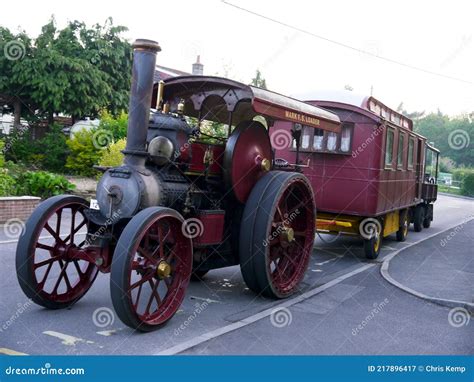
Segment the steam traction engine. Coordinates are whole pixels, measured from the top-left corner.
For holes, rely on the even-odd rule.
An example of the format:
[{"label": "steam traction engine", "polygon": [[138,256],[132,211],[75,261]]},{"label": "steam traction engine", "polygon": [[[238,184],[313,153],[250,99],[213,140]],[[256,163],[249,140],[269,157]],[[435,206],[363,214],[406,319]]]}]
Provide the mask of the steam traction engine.
[{"label": "steam traction engine", "polygon": [[[299,167],[274,158],[272,144],[289,146],[301,132],[296,130],[278,137],[272,135],[271,128],[275,120],[298,121],[332,131],[339,129],[339,117],[321,109],[281,95],[222,78],[195,76],[173,78],[156,88],[153,81],[158,43],[147,40],[137,40],[134,45],[134,58],[125,161],[121,167],[107,169],[98,184],[96,203],[89,204],[81,197],[69,195],[56,196],[41,203],[29,219],[17,249],[16,265],[19,282],[26,295],[39,305],[54,309],[67,307],[79,300],[89,289],[99,272],[111,272],[110,287],[113,304],[120,319],[130,327],[143,331],[153,330],[171,318],[182,303],[191,276],[199,279],[210,269],[239,264],[245,281],[251,290],[269,297],[283,298],[294,292],[304,275],[312,251],[315,228],[315,202],[310,184]],[[200,132],[205,123],[227,124],[228,137],[211,139]]]}]

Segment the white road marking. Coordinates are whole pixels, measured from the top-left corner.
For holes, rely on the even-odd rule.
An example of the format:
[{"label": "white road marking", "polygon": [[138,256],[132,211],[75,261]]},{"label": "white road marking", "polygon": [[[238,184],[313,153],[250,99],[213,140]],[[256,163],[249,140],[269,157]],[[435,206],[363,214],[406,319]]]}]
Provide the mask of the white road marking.
[{"label": "white road marking", "polygon": [[100,335],[108,337],[109,336],[111,336],[115,334],[122,329],[115,329],[111,330],[97,331],[96,333]]},{"label": "white road marking", "polygon": [[367,264],[335,279],[317,288],[311,290],[293,298],[286,300],[275,308],[275,306],[236,322],[203,334],[187,341],[156,353],[156,355],[172,355],[177,354],[215,338],[249,325],[271,315],[277,307],[280,308],[287,308],[303,301],[355,275],[373,267],[377,264]]},{"label": "white road marking", "polygon": [[0,354],[13,355],[26,355],[28,354],[24,353],[13,350],[6,348],[0,348]]},{"label": "white road marking", "polygon": [[208,303],[223,303],[220,301],[214,300],[207,298],[192,296],[190,296],[190,299],[198,300],[207,302]]},{"label": "white road marking", "polygon": [[54,331],[44,331],[43,334],[58,338],[62,340],[62,344],[69,346],[74,346],[79,342],[91,344],[95,343],[92,341],[85,340],[80,338],[69,335]]}]

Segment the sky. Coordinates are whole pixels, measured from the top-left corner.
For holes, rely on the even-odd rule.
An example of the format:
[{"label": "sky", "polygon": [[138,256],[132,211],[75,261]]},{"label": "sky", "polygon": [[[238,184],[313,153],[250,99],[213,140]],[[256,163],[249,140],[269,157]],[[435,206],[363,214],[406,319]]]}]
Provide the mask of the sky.
[{"label": "sky", "polygon": [[[131,41],[137,38],[157,39],[162,48],[157,59],[157,64],[191,72],[191,65],[199,54],[204,65],[204,73],[210,75],[225,75],[248,84],[258,68],[265,78],[269,89],[298,98],[311,98],[311,94],[325,90],[342,90],[348,84],[359,94],[372,95],[394,109],[402,102],[407,111],[440,111],[453,116],[474,111],[474,4],[472,0],[437,1],[377,0],[286,1],[224,0],[230,3],[295,27],[298,31],[238,9],[219,0],[142,1],[115,1],[87,0],[75,1],[44,0],[8,2],[6,11],[0,13],[0,25],[14,30],[23,29],[32,36],[37,36],[53,14],[59,27],[64,27],[67,21],[80,20],[89,25],[103,22],[111,15],[115,24],[127,26],[129,30],[124,36]],[[362,51],[425,70],[419,71],[365,54]],[[443,76],[430,74],[423,71],[439,73]],[[463,81],[446,78],[454,77]]]}]

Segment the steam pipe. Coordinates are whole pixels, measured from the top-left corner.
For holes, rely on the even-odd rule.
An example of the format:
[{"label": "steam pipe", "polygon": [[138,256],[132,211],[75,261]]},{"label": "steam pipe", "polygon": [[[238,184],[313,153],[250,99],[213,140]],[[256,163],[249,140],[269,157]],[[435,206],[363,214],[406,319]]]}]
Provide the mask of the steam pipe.
[{"label": "steam pipe", "polygon": [[150,110],[152,99],[153,86],[157,52],[161,51],[159,44],[155,41],[143,39],[138,39],[133,44],[133,57],[132,78],[130,95],[129,114],[127,133],[127,141],[125,149],[123,152],[125,156],[124,163],[131,166],[138,167],[144,166],[145,160],[147,155],[146,148],[146,143]]}]

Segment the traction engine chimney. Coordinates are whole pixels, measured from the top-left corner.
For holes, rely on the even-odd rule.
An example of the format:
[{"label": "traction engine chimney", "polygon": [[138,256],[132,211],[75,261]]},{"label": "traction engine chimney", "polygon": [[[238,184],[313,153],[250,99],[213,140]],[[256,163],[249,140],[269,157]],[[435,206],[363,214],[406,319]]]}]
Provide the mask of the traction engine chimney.
[{"label": "traction engine chimney", "polygon": [[144,166],[145,160],[147,155],[146,148],[146,143],[149,119],[150,108],[152,97],[157,52],[161,51],[159,44],[155,41],[143,39],[138,39],[133,44],[133,58],[132,79],[130,95],[129,114],[127,133],[127,142],[124,152],[125,156],[124,163],[131,166]]}]

